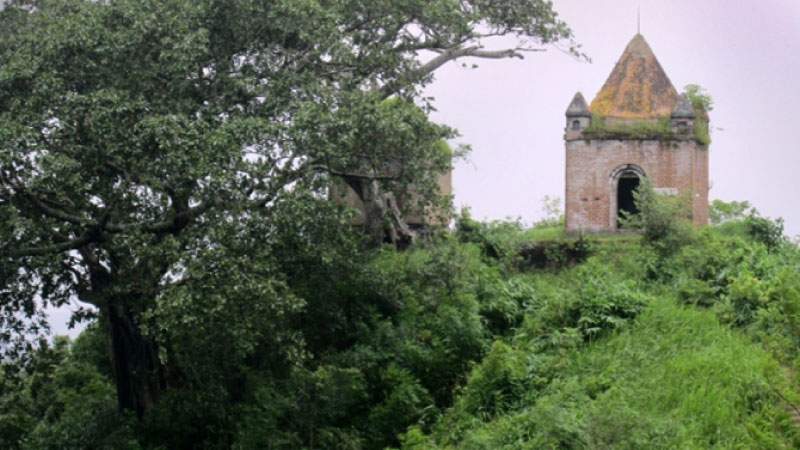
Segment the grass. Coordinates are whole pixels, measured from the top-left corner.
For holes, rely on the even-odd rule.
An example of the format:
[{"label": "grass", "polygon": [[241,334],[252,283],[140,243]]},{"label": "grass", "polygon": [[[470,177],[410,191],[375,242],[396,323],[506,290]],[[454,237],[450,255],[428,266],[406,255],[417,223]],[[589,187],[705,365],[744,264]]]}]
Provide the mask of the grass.
[{"label": "grass", "polygon": [[568,237],[565,232],[562,224],[557,226],[540,228],[530,228],[523,231],[520,235],[520,239],[526,241],[531,241],[535,242],[542,241],[559,241],[567,239]]},{"label": "grass", "polygon": [[[434,437],[441,447],[429,441],[416,442],[406,448],[451,448],[479,449],[512,448],[674,448],[687,449],[772,448],[786,442],[798,443],[789,416],[769,385],[784,376],[778,365],[757,345],[720,324],[712,312],[683,308],[668,298],[659,298],[627,329],[611,337],[571,351],[564,355],[560,374],[540,392],[530,391],[522,405],[494,418],[482,421],[480,416],[450,411],[455,417],[446,418]],[[524,359],[534,367],[537,359],[518,346],[516,360]]]},{"label": "grass", "polygon": [[[633,327],[607,341],[596,343],[584,351],[576,351],[572,358],[571,372],[586,385],[597,379],[608,380],[607,388],[585,407],[589,410],[604,411],[613,415],[614,405],[623,405],[641,419],[639,424],[614,423],[613,416],[602,419],[611,425],[635,425],[639,432],[629,436],[647,437],[643,442],[654,442],[650,438],[657,434],[665,448],[748,448],[785,440],[780,427],[764,426],[764,422],[788,423],[788,416],[770,387],[783,375],[777,363],[760,347],[730,328],[720,325],[715,315],[708,311],[683,308],[670,299],[661,297],[641,316]],[[599,446],[614,444],[621,445],[626,438],[610,436],[608,430],[588,423],[587,428],[599,431],[589,437]]]},{"label": "grass", "polygon": [[647,120],[638,121],[624,124],[610,124],[606,123],[605,118],[596,114],[592,114],[590,125],[584,130],[584,134],[596,134],[600,135],[611,134],[627,134],[635,136],[656,135],[662,135],[667,136],[672,134],[671,120],[669,116],[660,116],[655,122]]},{"label": "grass", "polygon": [[[597,114],[592,114],[590,125],[584,130],[583,134],[596,138],[604,138],[624,135],[640,139],[671,139],[673,135],[671,118],[668,116],[659,116],[656,121],[644,120],[623,124],[612,124],[606,123],[605,118]],[[697,140],[701,144],[705,146],[709,145],[711,141],[708,129],[708,121],[698,117],[694,122],[694,133]]]},{"label": "grass", "polygon": [[[626,234],[592,235],[594,255],[574,269],[519,274],[517,283],[529,283],[531,299],[524,322],[536,322],[548,304],[552,313],[583,289],[592,276],[648,293],[649,303],[636,318],[625,323],[621,328],[586,344],[572,328],[551,331],[553,346],[543,347],[538,343],[535,329],[521,327],[513,337],[504,339],[501,351],[476,366],[456,398],[469,398],[469,408],[457,400],[427,432],[416,426],[406,432],[403,449],[459,448],[472,449],[572,448],[579,449],[633,448],[706,449],[800,447],[798,432],[786,407],[773,386],[792,402],[800,397],[800,389],[769,351],[740,330],[722,323],[713,310],[680,305],[670,284],[642,280],[642,270],[637,253],[641,250],[638,236]],[[558,240],[568,238],[560,227],[525,230],[525,240]],[[480,392],[487,393],[487,408],[482,410]],[[740,230],[730,229],[731,234],[738,235]]]},{"label": "grass", "polygon": [[[563,224],[551,227],[533,228],[526,229],[520,233],[519,239],[523,241],[533,242],[544,241],[557,241],[572,240],[577,238],[578,234],[574,233],[569,234],[565,232]],[[638,234],[622,232],[618,233],[584,233],[584,238],[594,241],[606,242],[611,241],[638,241]]]},{"label": "grass", "polygon": [[[800,298],[793,282],[773,282],[782,273],[790,281],[800,253],[791,245],[774,254],[768,252],[739,221],[697,230],[676,252],[665,255],[642,243],[641,235],[624,233],[586,235],[592,255],[577,265],[513,272],[513,280],[499,280],[477,296],[483,306],[491,300],[493,316],[512,317],[505,328],[495,327],[493,348],[473,367],[455,394],[455,402],[431,425],[410,427],[404,436],[403,449],[459,448],[474,449],[562,448],[577,449],[631,448],[654,449],[800,448],[800,416],[792,418],[789,404],[800,405],[800,385],[795,374],[800,311]],[[495,225],[495,241],[560,244],[577,238],[556,227],[541,226],[511,234]],[[705,303],[689,304],[677,297],[688,280],[704,287]],[[748,309],[730,299],[759,298],[747,327],[730,319]],[[743,279],[749,289],[736,288]]]}]

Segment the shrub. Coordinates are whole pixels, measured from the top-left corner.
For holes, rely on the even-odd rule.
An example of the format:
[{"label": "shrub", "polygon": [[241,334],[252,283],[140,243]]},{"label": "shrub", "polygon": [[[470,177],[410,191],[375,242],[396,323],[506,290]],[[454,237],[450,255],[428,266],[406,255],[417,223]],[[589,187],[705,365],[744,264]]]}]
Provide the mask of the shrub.
[{"label": "shrub", "polygon": [[532,313],[526,327],[527,332],[539,337],[541,343],[547,347],[557,346],[574,342],[568,337],[575,335],[569,330],[575,330],[584,341],[593,340],[608,332],[623,327],[629,319],[636,317],[649,302],[650,298],[637,290],[634,282],[630,280],[615,281],[609,272],[593,264],[588,264],[573,275],[574,288],[561,290],[559,297],[548,298],[540,310]]},{"label": "shrub", "polygon": [[485,320],[489,331],[496,335],[500,335],[519,325],[522,321],[524,312],[536,302],[537,296],[532,285],[520,276],[503,279],[498,272],[486,270],[477,276],[476,285],[477,296],[480,304],[480,314]]},{"label": "shrub", "polygon": [[368,438],[371,448],[385,448],[396,443],[396,436],[409,426],[418,422],[428,411],[435,410],[432,406],[433,400],[417,378],[409,371],[395,364],[391,364],[382,372],[382,382],[387,385],[381,400],[369,413],[370,432]]},{"label": "shrub", "polygon": [[685,303],[694,305],[707,307],[713,305],[719,297],[720,289],[705,281],[694,278],[688,278],[679,283],[677,291],[679,300]]},{"label": "shrub", "polygon": [[506,259],[515,257],[518,237],[522,231],[523,227],[519,221],[493,221],[489,223],[479,222],[472,219],[468,208],[464,208],[456,219],[456,235],[461,243],[475,243],[481,250],[484,257],[495,259]]},{"label": "shrub", "polygon": [[748,201],[736,201],[726,202],[716,199],[709,203],[708,208],[709,220],[712,225],[718,225],[730,221],[744,219],[754,210]]},{"label": "shrub", "polygon": [[652,247],[659,255],[664,257],[672,255],[691,240],[692,234],[692,227],[688,219],[691,209],[689,193],[685,192],[677,195],[660,195],[654,189],[649,179],[643,178],[639,187],[634,193],[634,200],[638,210],[638,214],[625,214],[623,225],[642,230],[643,242]]},{"label": "shrub", "polygon": [[89,362],[81,360],[82,356],[73,354],[73,343],[64,336],[57,336],[52,345],[45,344],[32,353],[29,360],[22,371],[12,377],[6,360],[0,368],[0,416],[0,448],[33,450],[92,448],[140,448],[134,433],[135,420],[132,416],[118,412],[115,389],[111,379],[102,374]]},{"label": "shrub", "polygon": [[522,269],[531,268],[543,268],[558,269],[571,267],[586,260],[592,251],[592,245],[590,241],[586,239],[582,233],[576,240],[570,240],[545,241],[528,243],[522,243],[517,250],[519,258],[518,257],[517,266]]},{"label": "shrub", "polygon": [[752,275],[748,270],[733,279],[730,285],[729,303],[733,313],[732,319],[734,324],[741,325],[748,324],[755,320],[758,310],[766,307],[770,294],[768,285]]},{"label": "shrub", "polygon": [[516,351],[504,343],[497,341],[478,366],[473,369],[468,377],[468,381],[458,401],[456,408],[462,409],[469,414],[486,416],[492,416],[507,409],[510,405],[523,397],[526,391],[525,387],[526,370],[524,362],[519,356]]},{"label": "shrub", "polygon": [[[233,449],[258,448],[269,442],[269,448],[361,448],[360,439],[352,423],[353,417],[359,417],[367,400],[366,385],[363,375],[358,369],[323,365],[313,371],[297,368],[284,380],[272,380],[263,373],[254,373],[251,397],[248,402],[238,408],[237,433]],[[163,425],[167,427],[179,422],[180,418],[174,417]],[[191,448],[210,448],[203,443],[197,442]],[[186,444],[185,437],[176,436],[177,441]],[[190,415],[197,412],[188,409],[185,414]],[[172,444],[167,448],[177,448],[181,445]],[[170,442],[165,437],[160,442]],[[212,448],[226,448],[221,445]]]},{"label": "shrub", "polygon": [[784,241],[783,230],[783,219],[779,218],[773,221],[767,218],[759,217],[752,213],[745,221],[748,233],[753,239],[764,244],[769,250],[773,250],[780,246]]}]

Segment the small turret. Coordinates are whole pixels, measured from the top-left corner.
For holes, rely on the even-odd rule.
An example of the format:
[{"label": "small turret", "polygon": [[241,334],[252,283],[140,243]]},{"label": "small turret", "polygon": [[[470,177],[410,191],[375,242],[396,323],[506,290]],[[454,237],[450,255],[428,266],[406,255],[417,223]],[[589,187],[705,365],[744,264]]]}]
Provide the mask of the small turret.
[{"label": "small turret", "polygon": [[685,93],[680,95],[671,113],[671,127],[673,133],[682,134],[686,134],[691,133],[694,129],[694,121],[696,117],[694,110],[688,97]]},{"label": "small turret", "polygon": [[581,93],[577,92],[568,107],[565,114],[567,119],[566,132],[568,140],[569,139],[582,132],[585,128],[589,126],[591,119],[591,114],[588,108],[585,100]]}]

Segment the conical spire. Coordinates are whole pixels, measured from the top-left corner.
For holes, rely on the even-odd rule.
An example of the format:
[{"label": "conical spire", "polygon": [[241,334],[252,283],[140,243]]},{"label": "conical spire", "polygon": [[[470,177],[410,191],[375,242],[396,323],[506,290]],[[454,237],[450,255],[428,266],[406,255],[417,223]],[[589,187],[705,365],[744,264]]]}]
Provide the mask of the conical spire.
[{"label": "conical spire", "polygon": [[566,111],[566,117],[589,117],[591,115],[584,98],[580,92],[577,92],[573,98],[571,102]]},{"label": "conical spire", "polygon": [[666,115],[669,116],[678,98],[678,94],[642,35],[637,33],[629,43],[604,85],[591,104],[591,111],[602,115],[623,118],[646,118]]},{"label": "conical spire", "polygon": [[671,116],[674,118],[694,118],[695,114],[688,96],[685,93],[680,95],[676,104],[672,111]]}]

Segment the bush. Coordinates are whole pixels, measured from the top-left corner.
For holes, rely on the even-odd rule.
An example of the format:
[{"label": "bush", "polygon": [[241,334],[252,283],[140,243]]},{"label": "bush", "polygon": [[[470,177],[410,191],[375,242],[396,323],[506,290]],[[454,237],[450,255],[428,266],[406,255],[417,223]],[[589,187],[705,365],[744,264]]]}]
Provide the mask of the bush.
[{"label": "bush", "polygon": [[650,297],[637,290],[635,283],[631,280],[615,281],[611,273],[593,264],[587,264],[572,274],[574,288],[561,290],[559,297],[548,298],[541,310],[533,312],[525,328],[538,336],[546,346],[557,346],[561,343],[569,343],[570,330],[575,330],[584,341],[594,340],[610,331],[623,327],[629,319],[636,317],[650,301]]},{"label": "bush", "polygon": [[[533,395],[529,393],[502,414],[466,414],[455,408],[445,414],[427,439],[418,428],[407,434],[404,449],[455,448],[564,448],[585,449],[608,448],[775,448],[797,446],[797,431],[771,385],[785,376],[774,361],[744,336],[720,324],[712,312],[677,306],[668,297],[654,301],[632,326],[617,334],[564,353],[560,367],[551,382]],[[529,356],[529,351],[499,349],[493,363],[482,369],[481,375],[492,374],[481,387],[510,393],[520,355]],[[498,399],[490,394],[478,399]],[[530,361],[525,365],[527,373],[531,371]]]},{"label": "bush", "polygon": [[367,437],[371,448],[384,448],[396,443],[396,436],[409,426],[417,423],[424,418],[429,411],[436,410],[432,407],[433,400],[417,378],[409,371],[394,364],[390,364],[382,374],[382,380],[387,386],[380,403],[373,407],[369,414],[370,431]]},{"label": "bush", "polygon": [[[368,399],[363,375],[358,369],[329,366],[320,366],[314,371],[298,368],[285,380],[272,380],[264,373],[254,374],[252,398],[238,409],[238,431],[233,448],[260,448],[267,442],[271,448],[297,448],[305,446],[315,448],[361,448],[361,439],[354,427],[353,418],[360,416]],[[203,443],[197,443],[192,448],[210,448]],[[177,422],[173,419],[169,424]],[[217,448],[227,448],[221,445]]]},{"label": "bush", "polygon": [[660,195],[654,189],[649,179],[643,178],[639,187],[634,193],[634,200],[639,213],[633,215],[625,214],[622,225],[642,230],[643,242],[651,246],[662,256],[669,256],[673,254],[690,241],[692,236],[692,226],[688,219],[691,209],[689,193],[685,192],[678,195]]},{"label": "bush", "polygon": [[512,258],[516,255],[517,240],[523,228],[521,222],[495,221],[489,223],[479,222],[472,219],[468,208],[464,208],[456,219],[456,236],[460,242],[476,244],[481,250],[484,257],[502,260]]},{"label": "bush", "polygon": [[504,334],[521,323],[525,311],[537,301],[537,297],[534,288],[527,280],[520,276],[508,277],[503,277],[496,271],[485,270],[476,277],[476,292],[480,307],[480,313],[483,318],[489,331],[495,335],[500,335]]},{"label": "bush", "polygon": [[708,208],[709,220],[712,225],[719,225],[731,221],[743,219],[753,212],[753,209],[749,202],[745,201],[738,201],[726,202],[716,199],[709,203]]},{"label": "bush", "polygon": [[[16,449],[113,448],[140,449],[134,434],[135,421],[132,416],[118,412],[115,388],[111,380],[90,363],[81,359],[86,353],[82,350],[77,356],[73,351],[73,342],[63,336],[57,336],[51,346],[47,344],[35,351],[24,369],[12,377],[6,365],[10,361],[4,361],[0,375],[4,377],[0,383],[0,448]],[[96,328],[90,327],[90,334]]]},{"label": "bush", "polygon": [[495,342],[481,363],[473,369],[468,377],[468,381],[457,403],[456,408],[473,415],[478,415],[482,417],[489,417],[506,410],[509,406],[523,397],[526,391],[526,368],[524,362],[512,348],[501,342]]},{"label": "bush", "polygon": [[783,219],[779,218],[773,221],[767,218],[759,217],[753,214],[748,217],[745,221],[748,233],[753,239],[764,244],[770,250],[774,250],[782,244],[785,240],[783,233]]}]

